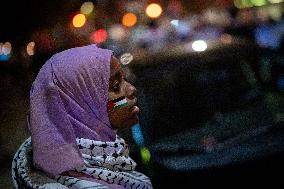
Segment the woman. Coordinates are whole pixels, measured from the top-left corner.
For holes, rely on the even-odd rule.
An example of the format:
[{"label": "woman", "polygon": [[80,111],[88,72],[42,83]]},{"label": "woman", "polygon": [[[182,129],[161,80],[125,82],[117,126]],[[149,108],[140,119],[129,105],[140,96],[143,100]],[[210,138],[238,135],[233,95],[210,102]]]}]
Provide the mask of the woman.
[{"label": "woman", "polygon": [[135,87],[126,81],[121,66],[110,50],[98,48],[94,45],[69,49],[52,56],[41,69],[34,82],[30,94],[30,110],[29,129],[31,133],[31,139],[26,140],[15,155],[12,167],[13,180],[16,188],[124,188],[152,188],[149,178],[138,172],[134,171],[136,164],[128,155],[128,148],[123,139],[116,135],[117,130],[121,128],[130,127],[138,122],[138,115],[139,109],[136,105]]}]

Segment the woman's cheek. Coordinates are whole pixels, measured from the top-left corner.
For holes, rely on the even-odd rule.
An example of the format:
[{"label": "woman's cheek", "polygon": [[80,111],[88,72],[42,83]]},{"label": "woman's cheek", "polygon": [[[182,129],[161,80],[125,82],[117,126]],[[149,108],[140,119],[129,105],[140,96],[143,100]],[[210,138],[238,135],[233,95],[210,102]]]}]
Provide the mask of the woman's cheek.
[{"label": "woman's cheek", "polygon": [[109,116],[111,124],[114,128],[115,129],[117,129],[123,127],[128,118],[129,114],[129,112],[127,108],[125,107],[126,108],[122,108],[117,110],[113,110],[113,111],[109,113]]}]

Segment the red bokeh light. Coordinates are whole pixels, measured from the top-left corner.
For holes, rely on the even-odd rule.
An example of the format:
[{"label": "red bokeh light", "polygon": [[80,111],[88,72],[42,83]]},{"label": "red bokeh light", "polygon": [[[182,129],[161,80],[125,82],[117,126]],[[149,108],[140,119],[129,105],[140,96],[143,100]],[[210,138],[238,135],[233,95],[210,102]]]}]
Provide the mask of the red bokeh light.
[{"label": "red bokeh light", "polygon": [[102,43],[106,41],[108,36],[107,31],[104,29],[98,29],[98,30],[92,33],[90,37],[90,41],[93,43],[98,43],[96,44]]}]

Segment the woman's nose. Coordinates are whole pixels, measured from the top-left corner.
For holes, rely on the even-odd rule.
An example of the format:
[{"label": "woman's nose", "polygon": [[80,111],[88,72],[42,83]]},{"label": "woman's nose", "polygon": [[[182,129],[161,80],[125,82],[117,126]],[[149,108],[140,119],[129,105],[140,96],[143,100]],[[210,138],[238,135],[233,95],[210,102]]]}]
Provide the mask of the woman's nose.
[{"label": "woman's nose", "polygon": [[136,88],[131,84],[127,82],[126,91],[126,96],[131,99],[132,97],[133,99],[136,95]]}]

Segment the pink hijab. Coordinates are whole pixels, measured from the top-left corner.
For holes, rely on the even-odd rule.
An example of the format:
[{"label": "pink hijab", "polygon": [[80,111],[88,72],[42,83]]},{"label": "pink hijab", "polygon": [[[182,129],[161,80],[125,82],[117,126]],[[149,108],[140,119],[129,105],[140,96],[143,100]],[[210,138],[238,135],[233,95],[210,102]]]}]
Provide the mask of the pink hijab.
[{"label": "pink hijab", "polygon": [[33,153],[33,160],[35,165],[51,176],[55,176],[63,172],[82,166],[84,163],[76,143],[76,137],[85,138],[102,141],[115,141],[116,132],[111,128],[107,112],[108,90],[110,71],[110,63],[113,52],[109,50],[99,48],[94,45],[87,46],[69,49],[54,55],[45,63],[39,72],[33,84],[30,94],[30,130],[32,139]]}]

